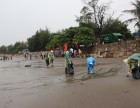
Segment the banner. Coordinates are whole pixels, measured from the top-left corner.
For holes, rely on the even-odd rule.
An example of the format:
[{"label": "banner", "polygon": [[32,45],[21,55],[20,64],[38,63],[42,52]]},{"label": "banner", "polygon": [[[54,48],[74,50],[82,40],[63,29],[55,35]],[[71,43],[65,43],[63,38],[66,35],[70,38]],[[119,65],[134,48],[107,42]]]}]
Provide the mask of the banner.
[{"label": "banner", "polygon": [[67,43],[64,43],[64,51],[68,50],[67,49]]}]

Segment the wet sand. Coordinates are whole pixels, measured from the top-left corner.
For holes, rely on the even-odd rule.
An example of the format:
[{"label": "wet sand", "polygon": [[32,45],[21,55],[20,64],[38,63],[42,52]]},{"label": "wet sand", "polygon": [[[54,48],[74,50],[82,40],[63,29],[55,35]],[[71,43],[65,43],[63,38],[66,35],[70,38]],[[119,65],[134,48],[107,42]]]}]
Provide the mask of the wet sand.
[{"label": "wet sand", "polygon": [[[0,61],[0,108],[92,108],[140,108],[139,102],[140,96],[140,81],[136,80],[131,77],[126,77],[127,70],[126,66],[122,63],[122,58],[97,58],[97,64],[95,68],[95,73],[92,80],[87,74],[86,66],[85,64],[86,58],[73,58],[74,67],[75,71],[75,75],[72,77],[66,77],[64,73],[64,62],[63,58],[56,58],[53,66],[47,67],[44,60],[38,59],[33,58],[33,60],[26,60],[22,57],[13,57],[13,60],[5,61]],[[31,67],[25,67],[25,65],[31,65]]]}]

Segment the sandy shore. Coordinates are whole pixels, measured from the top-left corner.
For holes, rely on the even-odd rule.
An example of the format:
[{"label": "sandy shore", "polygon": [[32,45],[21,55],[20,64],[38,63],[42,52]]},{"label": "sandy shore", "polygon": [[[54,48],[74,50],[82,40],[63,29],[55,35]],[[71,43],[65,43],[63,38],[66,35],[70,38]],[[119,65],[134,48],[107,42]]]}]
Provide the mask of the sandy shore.
[{"label": "sandy shore", "polygon": [[[123,63],[121,58],[97,58],[97,64],[95,68],[95,72],[93,80],[88,78],[87,72],[85,64],[86,58],[75,58],[73,59],[75,74],[73,77],[65,77],[64,70],[63,58],[56,58],[54,65],[54,67],[50,66],[47,68],[44,61],[34,62],[24,61],[20,62],[17,60],[13,62],[18,62],[18,67],[13,69],[12,66],[6,70],[4,70],[4,67],[1,67],[0,73],[1,77],[0,76],[1,81],[0,86],[1,84],[0,91],[0,108],[140,108],[139,100],[140,98],[140,81],[136,80],[131,77],[126,77],[127,69]],[[23,67],[20,64],[24,65],[28,63],[32,65],[31,69]],[[15,72],[11,79],[8,79],[10,77],[9,73],[14,71]],[[10,72],[7,74],[3,72]],[[3,75],[6,78],[2,78]],[[16,80],[13,80],[14,76]]]}]

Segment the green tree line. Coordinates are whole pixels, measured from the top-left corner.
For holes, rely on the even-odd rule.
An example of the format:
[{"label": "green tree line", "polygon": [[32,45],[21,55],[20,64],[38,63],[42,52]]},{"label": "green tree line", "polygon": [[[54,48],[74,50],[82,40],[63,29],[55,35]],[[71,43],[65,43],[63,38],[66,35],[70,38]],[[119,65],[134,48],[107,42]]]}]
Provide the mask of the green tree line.
[{"label": "green tree line", "polygon": [[[135,6],[133,11],[131,10],[126,10],[123,12],[132,13],[135,15],[136,18],[130,19],[126,22],[121,21],[119,18],[115,18],[111,17],[114,16],[106,13],[110,12],[109,9],[110,3],[97,3],[101,0],[85,0],[84,3],[85,4],[81,10],[80,15],[81,16],[76,17],[76,20],[79,25],[80,26],[74,27],[70,27],[54,33],[50,32],[47,28],[43,30],[44,29],[37,30],[36,33],[29,38],[28,37],[27,42],[17,42],[13,45],[10,45],[6,46],[2,45],[0,48],[0,53],[18,53],[18,52],[23,50],[24,49],[29,49],[29,51],[34,52],[42,50],[43,51],[48,49],[48,50],[52,47],[56,48],[60,46],[63,47],[63,46],[65,42],[69,44],[67,45],[70,47],[74,47],[75,42],[77,42],[80,44],[84,45],[86,50],[90,45],[94,45],[96,44],[98,39],[101,39],[103,34],[118,33],[120,33],[124,35],[127,40],[132,38],[130,31],[128,28],[128,22],[134,21],[137,20],[136,25],[138,28],[139,31],[139,24],[140,20],[138,12],[136,11],[139,11],[138,5],[140,8],[140,2],[137,0],[136,3],[133,3],[131,4]],[[138,13],[136,14],[134,14],[134,12]]]},{"label": "green tree line", "polygon": [[22,51],[23,49],[27,49],[28,47],[28,46],[27,42],[17,42],[13,45],[7,45],[9,46],[2,45],[0,48],[0,53],[3,54],[15,54]]}]

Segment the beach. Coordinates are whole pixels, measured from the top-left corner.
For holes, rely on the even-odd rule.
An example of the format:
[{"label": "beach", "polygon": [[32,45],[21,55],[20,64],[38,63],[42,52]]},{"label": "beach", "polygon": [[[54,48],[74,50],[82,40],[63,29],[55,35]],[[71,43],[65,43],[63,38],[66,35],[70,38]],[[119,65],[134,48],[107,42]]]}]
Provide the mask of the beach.
[{"label": "beach", "polygon": [[[72,58],[74,66],[74,76],[66,77],[64,70],[64,58],[55,58],[54,65],[47,67],[44,60],[40,58],[28,60],[21,56],[17,57],[13,56],[13,60],[0,61],[0,108],[133,108],[140,108],[139,102],[140,96],[139,90],[140,92],[140,81],[132,78],[132,76],[126,78],[127,70],[127,66],[122,62],[123,58],[97,58],[97,64],[95,67],[95,73],[91,79],[87,73],[86,64],[86,58]],[[31,65],[31,67],[25,67],[25,65]]]}]

